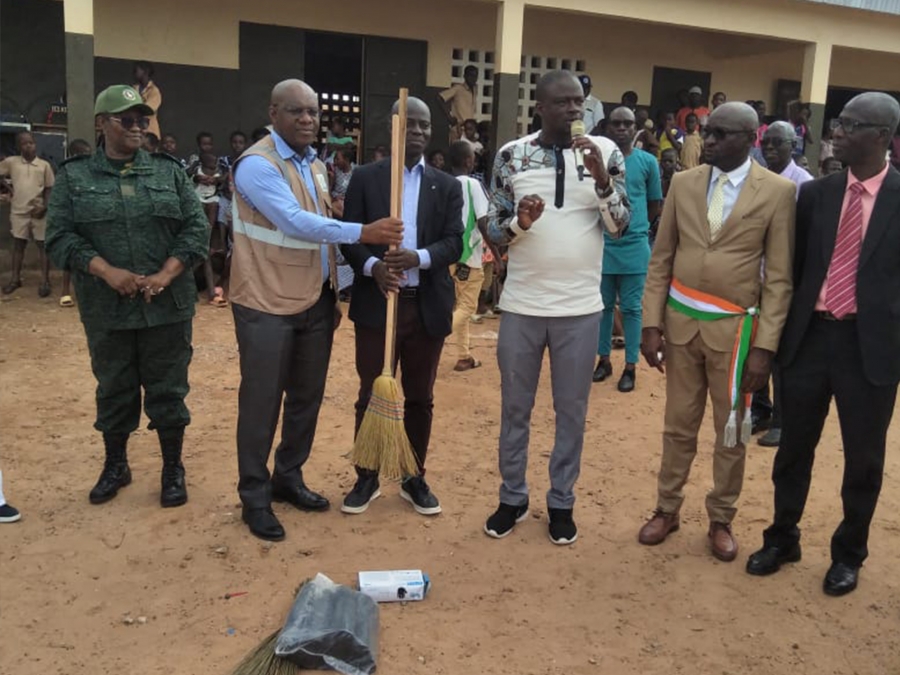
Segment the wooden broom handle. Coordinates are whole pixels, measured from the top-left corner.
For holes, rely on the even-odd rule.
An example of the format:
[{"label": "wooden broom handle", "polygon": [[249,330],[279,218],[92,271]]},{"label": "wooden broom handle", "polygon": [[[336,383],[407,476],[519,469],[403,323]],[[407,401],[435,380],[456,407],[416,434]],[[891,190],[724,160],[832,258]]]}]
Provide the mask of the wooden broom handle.
[{"label": "wooden broom handle", "polygon": [[[399,101],[398,112],[392,116],[391,177],[390,216],[402,220],[403,186],[403,180],[405,161],[407,105],[408,90],[402,87],[399,93]],[[387,375],[393,375],[394,351],[395,352],[398,293],[389,293],[387,299],[383,373]],[[389,250],[396,250],[399,246],[391,245]]]}]

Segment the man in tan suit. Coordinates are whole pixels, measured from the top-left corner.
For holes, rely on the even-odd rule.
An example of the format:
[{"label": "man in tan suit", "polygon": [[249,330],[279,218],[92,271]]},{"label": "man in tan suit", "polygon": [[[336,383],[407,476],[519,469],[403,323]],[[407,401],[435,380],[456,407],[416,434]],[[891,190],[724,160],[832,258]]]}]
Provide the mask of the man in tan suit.
[{"label": "man in tan suit", "polygon": [[[712,113],[704,133],[706,165],[676,175],[671,183],[649,268],[643,303],[642,352],[649,364],[662,372],[667,365],[667,398],[656,512],[640,531],[639,543],[656,546],[679,527],[679,511],[684,498],[683,492],[697,448],[697,435],[705,410],[708,392],[712,400],[716,435],[713,467],[714,486],[706,498],[712,554],[722,561],[732,561],[739,549],[730,530],[743,480],[746,442],[750,430],[747,394],[761,388],[768,376],[792,296],[792,255],[796,189],[793,183],[764,169],[749,159],[758,124],[755,110],[743,103],[726,103]],[[765,258],[765,274],[760,273]]]}]

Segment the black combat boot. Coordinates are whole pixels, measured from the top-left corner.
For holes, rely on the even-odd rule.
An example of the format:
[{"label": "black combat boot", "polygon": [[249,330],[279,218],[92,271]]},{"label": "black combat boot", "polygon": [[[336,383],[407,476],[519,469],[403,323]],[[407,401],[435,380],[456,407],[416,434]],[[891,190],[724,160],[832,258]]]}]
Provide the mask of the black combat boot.
[{"label": "black combat boot", "polygon": [[181,460],[184,434],[184,428],[162,430],[158,431],[163,460],[163,466],[161,476],[161,485],[160,502],[162,507],[176,507],[185,504],[188,498],[185,483],[185,471]]},{"label": "black combat boot", "polygon": [[103,433],[106,457],[103,470],[96,484],[90,493],[89,499],[92,504],[102,504],[114,498],[117,494],[118,490],[130,484],[133,479],[127,462],[126,448],[129,434],[117,434]]}]

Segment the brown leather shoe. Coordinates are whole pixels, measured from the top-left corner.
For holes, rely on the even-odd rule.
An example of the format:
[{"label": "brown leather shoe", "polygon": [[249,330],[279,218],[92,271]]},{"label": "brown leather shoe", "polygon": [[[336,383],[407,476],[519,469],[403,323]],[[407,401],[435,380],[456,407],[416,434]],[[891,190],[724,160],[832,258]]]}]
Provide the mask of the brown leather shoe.
[{"label": "brown leather shoe", "polygon": [[718,559],[724,562],[731,562],[736,558],[738,551],[738,544],[732,533],[730,524],[714,522],[710,524],[709,537],[713,556]]},{"label": "brown leather shoe", "polygon": [[653,515],[644,525],[639,532],[638,540],[640,544],[652,546],[660,544],[666,539],[669,534],[678,530],[680,526],[680,521],[678,513],[671,514],[656,510]]}]

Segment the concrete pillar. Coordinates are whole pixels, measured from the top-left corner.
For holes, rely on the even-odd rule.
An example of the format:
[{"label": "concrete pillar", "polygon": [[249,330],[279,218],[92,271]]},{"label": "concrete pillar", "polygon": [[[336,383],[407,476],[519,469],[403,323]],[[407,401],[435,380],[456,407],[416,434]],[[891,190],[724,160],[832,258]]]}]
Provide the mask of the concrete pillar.
[{"label": "concrete pillar", "polygon": [[492,132],[491,147],[497,149],[518,136],[519,79],[521,71],[521,64],[525,0],[503,0],[498,3],[495,54],[496,69],[494,75],[492,114]]},{"label": "concrete pillar", "polygon": [[801,85],[801,98],[803,102],[809,105],[810,112],[809,126],[815,142],[812,146],[807,147],[805,153],[812,171],[815,175],[819,175],[819,161],[821,150],[821,137],[824,126],[825,106],[827,97],[832,53],[832,44],[819,42],[806,45],[805,49],[802,80]]},{"label": "concrete pillar", "polygon": [[66,59],[66,88],[68,112],[67,127],[69,141],[80,137],[94,146],[96,138],[93,108],[95,94],[94,83],[94,41],[93,0],[64,0],[65,39]]}]

